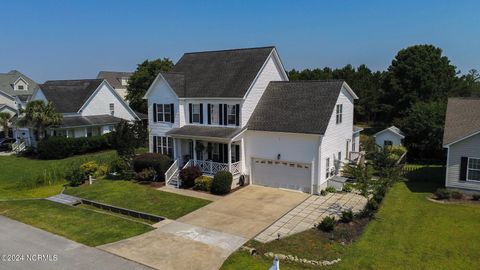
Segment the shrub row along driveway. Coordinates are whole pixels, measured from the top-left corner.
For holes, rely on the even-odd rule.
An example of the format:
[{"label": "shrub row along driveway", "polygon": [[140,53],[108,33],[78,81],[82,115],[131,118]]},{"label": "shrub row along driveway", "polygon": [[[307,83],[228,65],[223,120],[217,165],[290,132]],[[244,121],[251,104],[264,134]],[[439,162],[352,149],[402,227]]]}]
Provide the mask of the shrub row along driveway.
[{"label": "shrub row along driveway", "polygon": [[263,230],[293,208],[305,200],[310,195],[306,194],[258,186],[249,186],[188,214],[175,221],[163,221],[158,224],[158,229],[142,235],[100,247],[110,252],[142,263],[160,269],[219,269],[225,259],[236,249]]}]

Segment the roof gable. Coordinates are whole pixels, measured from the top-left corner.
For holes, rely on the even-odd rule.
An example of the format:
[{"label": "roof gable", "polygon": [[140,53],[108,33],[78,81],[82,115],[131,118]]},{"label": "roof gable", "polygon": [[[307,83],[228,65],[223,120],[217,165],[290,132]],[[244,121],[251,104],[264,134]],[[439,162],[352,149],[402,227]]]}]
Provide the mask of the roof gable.
[{"label": "roof gable", "polygon": [[[38,87],[37,83],[36,83],[31,79],[20,72],[16,70],[13,70],[7,73],[0,73],[0,91],[12,96],[19,94],[32,94]],[[28,86],[28,89],[20,91],[18,91],[14,90],[14,86],[19,80],[23,80]]]},{"label": "roof gable", "polygon": [[443,142],[445,146],[467,138],[479,132],[480,132],[480,99],[474,98],[450,98],[448,102],[446,114]]},{"label": "roof gable", "polygon": [[104,79],[115,89],[122,88],[126,88],[126,86],[122,85],[121,79],[124,78],[128,78],[132,76],[133,72],[125,72],[105,71],[100,71],[97,76],[97,79]]},{"label": "roof gable", "polygon": [[270,82],[268,86],[248,122],[248,129],[252,130],[282,132],[317,134],[324,135],[326,130],[340,92],[346,83],[340,80],[333,81],[294,81]]},{"label": "roof gable", "polygon": [[398,128],[394,126],[391,126],[374,134],[374,137],[385,132],[389,132],[394,134],[403,139],[404,137],[405,139],[405,134]]},{"label": "roof gable", "polygon": [[268,58],[274,49],[274,47],[263,47],[259,48],[254,48],[213,51],[189,53],[184,54],[172,69],[172,72],[183,75],[184,79],[183,85],[184,89],[172,86],[179,97],[215,97],[238,98],[243,98],[254,80]]},{"label": "roof gable", "polygon": [[41,90],[47,100],[53,103],[57,112],[62,113],[77,113],[80,109],[100,85],[103,81],[103,79],[85,79],[83,80],[52,80],[40,85]]}]

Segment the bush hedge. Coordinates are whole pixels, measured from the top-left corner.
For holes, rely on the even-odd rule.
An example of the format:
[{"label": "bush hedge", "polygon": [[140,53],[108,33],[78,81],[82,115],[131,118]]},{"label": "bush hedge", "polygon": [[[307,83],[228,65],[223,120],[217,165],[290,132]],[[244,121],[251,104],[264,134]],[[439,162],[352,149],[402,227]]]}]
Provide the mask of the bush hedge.
[{"label": "bush hedge", "polygon": [[135,177],[137,181],[144,182],[154,181],[155,176],[156,172],[153,168],[147,168],[137,173]]},{"label": "bush hedge", "polygon": [[336,224],[336,220],[335,217],[326,216],[321,222],[321,223],[318,224],[317,228],[325,232],[330,232],[334,230]]},{"label": "bush hedge", "polygon": [[84,170],[82,168],[78,167],[74,168],[65,175],[66,180],[68,181],[70,186],[78,186],[84,183],[87,177]]},{"label": "bush hedge", "polygon": [[206,191],[210,191],[213,180],[213,178],[209,176],[200,176],[194,180],[194,184],[193,189],[196,190]]},{"label": "bush hedge", "polygon": [[450,199],[451,195],[451,191],[447,189],[443,188],[438,188],[435,193],[435,194],[438,200],[439,199]]},{"label": "bush hedge", "polygon": [[192,167],[187,167],[181,170],[179,174],[179,176],[182,181],[182,188],[190,188],[194,186],[194,180],[202,175],[202,173],[201,169],[197,166],[190,166]]},{"label": "bush hedge", "polygon": [[59,136],[53,136],[44,139],[39,142],[37,146],[38,157],[41,159],[62,159],[70,156],[105,150],[110,148],[106,136],[98,136],[88,137],[74,138],[70,138]]},{"label": "bush hedge", "polygon": [[158,153],[145,153],[140,155],[139,155],[133,159],[133,170],[137,173],[139,173],[146,169],[151,168],[155,170],[157,177],[156,181],[165,181],[165,173],[171,165],[171,160],[168,156]]},{"label": "bush hedge", "polygon": [[212,194],[221,195],[229,193],[231,191],[231,187],[233,179],[233,177],[231,173],[227,171],[220,171],[215,174],[215,175],[212,182],[211,191]]}]

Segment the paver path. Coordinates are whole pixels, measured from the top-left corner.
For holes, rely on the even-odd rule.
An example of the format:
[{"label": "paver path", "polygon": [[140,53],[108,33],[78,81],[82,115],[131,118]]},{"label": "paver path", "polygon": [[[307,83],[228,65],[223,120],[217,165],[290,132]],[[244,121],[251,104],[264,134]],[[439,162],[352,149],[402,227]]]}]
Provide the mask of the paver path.
[{"label": "paver path", "polygon": [[278,235],[283,238],[290,235],[304,231],[311,228],[320,222],[326,216],[334,216],[338,219],[340,216],[342,211],[351,210],[356,213],[361,211],[365,206],[367,202],[367,198],[355,193],[330,193],[325,196],[319,196],[313,195],[278,220],[261,233],[255,237],[255,240],[265,243],[277,239]]}]

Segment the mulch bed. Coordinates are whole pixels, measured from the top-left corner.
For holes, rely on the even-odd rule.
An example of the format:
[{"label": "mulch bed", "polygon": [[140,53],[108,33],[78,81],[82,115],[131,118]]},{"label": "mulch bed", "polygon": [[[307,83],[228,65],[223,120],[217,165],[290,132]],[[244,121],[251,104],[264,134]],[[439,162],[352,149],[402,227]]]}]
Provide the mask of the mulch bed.
[{"label": "mulch bed", "polygon": [[427,196],[427,198],[428,200],[436,203],[449,204],[469,204],[480,205],[480,201],[478,200],[473,200],[473,199],[469,197],[465,197],[461,199],[452,199],[454,198],[446,199],[439,199],[434,195],[429,195],[431,196]]},{"label": "mulch bed", "polygon": [[340,242],[347,243],[351,243],[356,240],[360,236],[361,236],[367,224],[370,222],[371,218],[367,217],[360,218],[356,218],[352,221],[348,223],[338,222],[333,232],[321,232],[326,238]]}]

